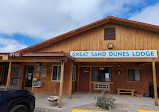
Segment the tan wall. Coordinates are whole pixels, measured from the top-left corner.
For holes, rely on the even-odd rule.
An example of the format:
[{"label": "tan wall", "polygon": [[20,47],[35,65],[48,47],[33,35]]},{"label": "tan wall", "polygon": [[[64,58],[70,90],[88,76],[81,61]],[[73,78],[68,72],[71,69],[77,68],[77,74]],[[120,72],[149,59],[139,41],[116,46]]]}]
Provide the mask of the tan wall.
[{"label": "tan wall", "polygon": [[[114,90],[112,90],[112,93],[116,93],[116,88],[133,89],[135,90],[135,93],[140,94],[149,93],[149,82],[152,82],[152,65],[150,64],[142,64],[138,63],[134,64],[126,63],[128,64],[124,64],[122,65],[121,74],[120,76],[116,75],[114,75],[113,74],[112,79],[115,84],[114,85]],[[128,68],[132,68],[141,69],[141,81],[128,81]],[[118,71],[114,69],[114,72]]]},{"label": "tan wall", "polygon": [[[61,63],[42,63],[42,67],[43,67],[48,69],[47,73],[47,77],[37,77],[34,73],[34,77],[36,77],[43,82],[43,86],[40,88],[33,88],[33,92],[36,93],[53,93],[57,94],[59,93],[59,89],[60,83],[61,82],[51,81],[52,67],[52,65],[56,65]],[[64,73],[64,83],[63,90],[63,94],[68,94],[69,87],[70,73],[70,68],[69,64],[70,66],[69,62],[65,62]],[[74,84],[73,84],[73,86],[76,86]],[[75,88],[76,87],[74,87],[73,91]]]},{"label": "tan wall", "polygon": [[[40,52],[46,52],[63,51],[69,53],[69,51],[84,50],[108,50],[107,45],[109,42],[113,43],[114,47],[113,51],[114,50],[148,50],[157,49],[159,52],[159,34],[144,30],[132,28],[124,26],[118,25],[104,25],[97,28],[93,29],[77,35],[56,43],[51,46],[38,50]],[[104,40],[104,29],[105,27],[109,27],[111,26],[116,28],[116,40]]]}]

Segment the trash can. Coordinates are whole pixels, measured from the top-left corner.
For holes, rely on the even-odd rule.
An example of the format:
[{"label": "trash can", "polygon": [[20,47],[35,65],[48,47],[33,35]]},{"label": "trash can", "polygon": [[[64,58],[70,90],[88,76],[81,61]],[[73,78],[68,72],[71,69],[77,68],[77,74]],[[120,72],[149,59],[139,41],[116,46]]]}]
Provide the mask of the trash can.
[{"label": "trash can", "polygon": [[[149,97],[155,98],[154,97],[154,89],[153,82],[150,82],[149,85]],[[157,87],[157,92],[159,97],[159,87]]]}]

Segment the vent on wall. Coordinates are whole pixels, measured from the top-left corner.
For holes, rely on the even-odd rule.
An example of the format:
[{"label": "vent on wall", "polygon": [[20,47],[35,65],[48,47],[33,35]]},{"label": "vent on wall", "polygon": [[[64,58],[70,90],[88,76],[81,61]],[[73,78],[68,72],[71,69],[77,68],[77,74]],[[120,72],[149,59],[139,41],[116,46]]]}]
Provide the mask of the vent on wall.
[{"label": "vent on wall", "polygon": [[104,40],[115,40],[115,28],[104,28]]},{"label": "vent on wall", "polygon": [[109,84],[101,84],[95,83],[94,85],[94,89],[104,89],[108,90],[109,88]]}]

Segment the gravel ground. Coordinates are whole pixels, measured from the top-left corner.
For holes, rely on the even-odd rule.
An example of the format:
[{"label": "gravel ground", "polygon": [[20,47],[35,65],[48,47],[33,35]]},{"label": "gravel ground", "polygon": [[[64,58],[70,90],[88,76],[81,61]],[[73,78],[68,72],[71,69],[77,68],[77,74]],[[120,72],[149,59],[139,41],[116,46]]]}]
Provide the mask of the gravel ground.
[{"label": "gravel ground", "polygon": [[[115,103],[114,107],[109,111],[111,112],[137,112],[137,110],[154,110],[159,111],[159,107],[155,106],[151,106],[137,105],[124,104],[120,103]],[[104,111],[108,111],[108,110],[101,109],[95,106],[95,103],[91,103],[93,104],[89,104],[77,107],[73,107],[76,109],[84,109],[89,110]],[[51,110],[45,109],[47,110],[36,109],[35,112],[70,112],[72,111],[72,107],[71,109],[56,110],[53,110],[49,109]]]},{"label": "gravel ground", "polygon": [[[110,112],[137,112],[137,110],[154,110],[159,111],[159,107],[155,106],[146,106],[142,105],[144,106],[140,105],[136,105],[124,104],[116,103],[112,109],[111,108]],[[101,109],[96,107],[94,102],[93,104],[83,105],[85,106],[74,107],[77,109],[82,109],[91,110],[102,111],[106,111],[108,110]],[[40,111],[40,109],[39,109],[34,112],[70,112],[72,111],[72,107],[71,109],[57,110],[53,110],[49,109],[51,110],[46,110]]]},{"label": "gravel ground", "polygon": [[[48,95],[46,94],[37,94],[36,98],[37,96],[36,108],[34,112],[71,112],[73,108],[74,109],[79,109],[94,110],[103,111],[103,109],[98,108],[95,106],[95,102],[94,97],[100,94],[88,93],[90,94],[81,93],[77,93],[73,95],[73,99],[68,99],[68,96],[64,96],[63,99],[62,108],[58,108],[58,106],[54,107],[50,107],[48,102],[46,99]],[[159,106],[154,106],[154,99],[152,98],[138,97],[134,97],[127,95],[119,95],[121,96],[111,94],[110,96],[114,97],[116,100],[114,107],[109,111],[112,112],[137,112],[137,110],[158,110],[159,112]],[[105,109],[104,111],[106,111]]]}]

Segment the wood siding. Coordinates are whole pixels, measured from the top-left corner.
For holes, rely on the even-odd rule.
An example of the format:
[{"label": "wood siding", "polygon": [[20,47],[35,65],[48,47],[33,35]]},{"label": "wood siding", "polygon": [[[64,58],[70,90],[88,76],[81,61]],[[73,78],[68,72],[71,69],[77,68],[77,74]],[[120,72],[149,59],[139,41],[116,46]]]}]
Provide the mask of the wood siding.
[{"label": "wood siding", "polygon": [[[58,94],[59,92],[60,85],[60,81],[51,81],[52,69],[52,65],[60,65],[60,63],[42,63],[42,68],[47,68],[47,77],[40,77],[42,76],[37,77],[38,79],[38,80],[42,81],[43,85],[41,88],[38,88],[34,87],[33,90],[34,93],[51,93]],[[69,66],[70,68],[70,64],[69,62],[65,62],[64,71],[64,83],[63,90],[63,94],[68,94],[69,90],[69,88],[68,90],[69,86],[70,72],[71,72]],[[75,81],[73,84],[73,90],[74,92],[76,88],[75,85]],[[36,75],[34,72],[34,77],[36,77]]]},{"label": "wood siding", "polygon": [[[138,29],[133,28],[115,24],[106,24],[108,25],[103,25],[99,27],[95,28],[72,37],[66,39],[49,46],[43,48],[38,50],[37,52],[58,52],[63,51],[69,54],[71,50],[72,51],[84,51],[105,50],[109,50],[106,45],[109,43],[113,43],[114,47],[112,50],[157,50],[159,53],[159,34],[150,31]],[[145,93],[149,93],[149,82],[152,82],[152,67],[151,63],[147,64],[141,63],[128,63],[122,64],[121,74],[119,77],[117,74],[117,70],[116,65],[120,62],[151,62],[153,61],[145,58],[137,60],[137,58],[132,60],[133,59],[107,59],[103,58],[97,59],[75,59],[75,62],[88,62],[84,64],[90,66],[91,66],[89,62],[98,62],[97,66],[98,65],[100,66],[104,64],[113,66],[112,73],[112,80],[113,84],[111,84],[109,93],[116,93],[116,88],[122,88],[135,89],[136,93],[141,94]],[[129,68],[141,68],[142,70],[142,81],[136,82],[134,82],[128,81],[127,70]],[[116,35],[116,40],[104,40],[104,28],[108,28],[111,27],[115,27]],[[94,84],[92,82],[90,85],[91,92],[101,92],[93,89]],[[159,71],[158,73],[159,66],[157,66],[157,82],[159,86]],[[78,91],[78,82],[77,85],[73,82],[73,89],[76,85]],[[114,61],[114,62],[119,62],[117,63],[110,63]],[[56,88],[59,88],[58,84]],[[111,62],[109,63],[104,63],[106,62]],[[75,89],[72,90],[75,91]],[[145,60],[150,60],[148,61]],[[102,63],[99,62],[104,62]]]},{"label": "wood siding", "polygon": [[[91,51],[98,50],[108,50],[107,45],[109,43],[113,43],[114,47],[112,50],[155,50],[159,51],[159,34],[145,30],[137,29],[120,25],[107,24],[90,30],[77,35],[58,42],[37,50],[36,52],[58,52],[63,51],[69,54],[71,50],[72,51],[86,51],[93,50]],[[86,59],[81,59],[81,60],[85,60],[86,62],[90,62],[93,60],[97,62],[98,61],[99,62],[94,64],[88,63],[87,63],[82,64],[89,67],[94,65],[97,66],[112,66],[112,84],[110,84],[110,93],[116,93],[116,88],[133,89],[135,89],[136,93],[141,94],[150,92],[149,91],[149,82],[152,82],[152,63],[141,63],[142,60],[146,60],[145,58],[140,60],[140,63],[122,63],[121,62],[121,59],[115,62],[117,63],[111,63],[115,59],[105,59],[103,58],[99,59]],[[58,60],[55,59],[51,61],[45,57],[42,61],[41,59],[38,61],[42,62],[42,66],[43,68],[47,68],[47,77],[38,77],[37,78],[43,82],[43,87],[39,88],[34,88],[32,89],[34,93],[54,93],[58,94],[59,90],[60,82],[51,81],[52,67],[52,65],[59,64],[60,64]],[[141,70],[142,80],[137,82],[138,81],[128,81],[127,70],[129,68],[140,68]],[[69,62],[65,62],[64,73],[64,81],[63,94],[68,94],[69,90],[70,69]],[[104,28],[108,28],[111,27],[115,27],[116,34],[116,40],[104,40]],[[72,91],[74,91],[78,90],[79,85],[78,84],[78,80],[72,83]],[[121,63],[121,75],[119,77],[117,74],[117,64]],[[157,72],[157,82],[159,86],[159,67],[158,64],[156,68]],[[90,91],[93,92],[99,92],[101,91],[94,90],[93,83],[91,83]],[[109,60],[110,63],[105,63],[104,60]],[[83,63],[76,63],[76,59],[75,61],[76,64],[82,66],[80,65]],[[38,60],[37,59],[34,61],[30,61],[29,59],[29,62],[35,62]],[[25,61],[22,58],[21,62]],[[126,62],[128,62],[133,59],[130,59]],[[79,73],[76,77],[77,78],[79,77]],[[34,72],[34,77],[36,77],[36,76]],[[75,67],[77,68],[80,66]],[[135,59],[132,60],[135,61]],[[78,69],[76,70],[79,71]],[[79,61],[80,62],[80,58]]]},{"label": "wood siding", "polygon": [[[133,89],[135,90],[135,94],[140,94],[149,93],[149,83],[152,82],[153,82],[152,67],[152,63],[120,63],[121,65],[121,70],[120,68],[121,73],[119,76],[117,73],[117,69],[118,63],[84,63],[79,65],[79,66],[84,67],[84,66],[89,67],[87,66],[94,67],[100,67],[98,66],[107,67],[111,67],[111,78],[112,82],[103,82],[109,84],[110,84],[110,88],[107,93],[116,94],[116,88]],[[141,69],[141,81],[128,81],[128,69]],[[94,89],[94,84],[91,80],[90,83],[91,88],[90,92],[102,92],[102,90],[98,90]],[[159,65],[156,66],[157,72],[157,85],[159,85]],[[98,83],[100,82],[95,82]],[[100,83],[102,83],[101,81]]]},{"label": "wood siding", "polygon": [[[69,53],[71,52],[69,51],[79,51],[98,50],[108,50],[107,45],[109,43],[113,43],[114,47],[112,50],[155,50],[155,49],[159,51],[159,34],[145,30],[137,29],[129,27],[118,25],[105,25],[98,27],[85,32],[61,41],[49,46],[38,50],[38,52],[48,52],[63,51]],[[116,40],[104,40],[104,28],[108,28],[106,27],[115,27],[116,29]]]}]

